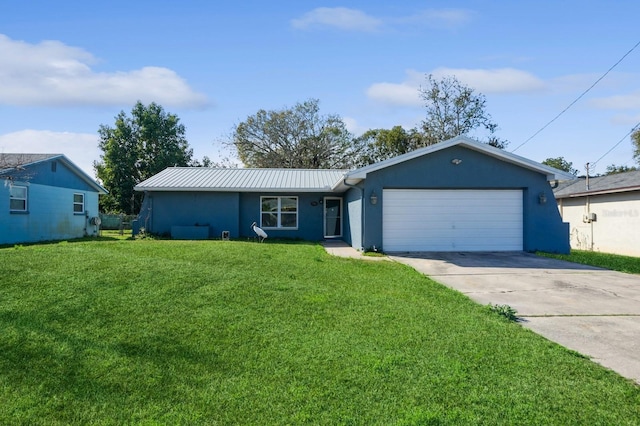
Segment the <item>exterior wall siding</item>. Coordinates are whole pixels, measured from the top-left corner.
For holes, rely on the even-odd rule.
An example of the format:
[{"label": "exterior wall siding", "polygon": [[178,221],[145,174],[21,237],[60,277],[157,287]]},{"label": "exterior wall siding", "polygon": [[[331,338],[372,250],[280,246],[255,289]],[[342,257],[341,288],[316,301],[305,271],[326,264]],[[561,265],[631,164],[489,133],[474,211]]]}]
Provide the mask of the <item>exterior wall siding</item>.
[{"label": "exterior wall siding", "polygon": [[[94,192],[29,183],[16,183],[28,186],[28,213],[9,212],[9,185],[0,185],[0,244],[11,244],[79,238],[89,235],[96,235],[98,230],[95,226],[89,224],[89,218],[98,215],[98,194]],[[73,214],[73,197],[74,193],[84,193],[85,213],[79,214]]]},{"label": "exterior wall siding", "polygon": [[[637,192],[622,193],[590,196],[586,197],[564,198],[558,201],[563,218],[570,224],[570,240],[571,248],[581,250],[590,250],[630,256],[640,256],[640,198]],[[596,216],[596,221],[588,222],[583,221],[584,215],[588,215],[593,212]]]},{"label": "exterior wall siding", "polygon": [[16,173],[11,173],[15,179],[29,182],[35,184],[73,189],[81,191],[88,191],[95,192],[95,189],[90,186],[86,181],[82,179],[62,162],[54,159],[30,165],[26,170]]},{"label": "exterior wall siding", "polygon": [[[364,198],[364,220],[366,225],[362,247],[376,246],[384,248],[382,238],[383,189],[521,189],[523,193],[524,226],[523,245],[525,251],[543,251],[565,253],[569,252],[569,233],[568,224],[562,222],[551,187],[543,175],[460,146],[456,146],[370,173],[365,181]],[[374,192],[378,199],[377,205],[372,205],[368,201]],[[547,202],[541,205],[538,201],[541,192],[546,198]],[[455,158],[463,161],[455,166],[451,160]]]},{"label": "exterior wall siding", "polygon": [[363,249],[362,240],[362,232],[363,228],[362,219],[362,190],[359,188],[351,188],[346,192],[343,205],[345,210],[344,214],[345,218],[344,228],[344,241],[348,243],[353,247],[359,249]]},{"label": "exterior wall siding", "polygon": [[[320,241],[324,239],[324,207],[323,200],[325,196],[338,196],[341,194],[327,193],[274,193],[263,192],[259,193],[240,193],[240,238],[254,238],[255,234],[250,226],[254,221],[260,225],[260,200],[262,196],[298,196],[298,229],[265,229],[270,238],[300,239],[310,241]],[[343,227],[345,223],[343,217]]]},{"label": "exterior wall siding", "polygon": [[146,194],[138,219],[137,228],[143,227],[149,232],[160,235],[171,236],[171,227],[187,227],[191,226],[208,227],[208,238],[219,237],[223,231],[229,231],[232,238],[237,238],[239,234],[239,193],[209,192],[156,192]]},{"label": "exterior wall siding", "polygon": [[[134,234],[144,227],[150,233],[170,236],[172,226],[209,226],[209,238],[220,238],[223,231],[229,231],[231,238],[251,239],[256,236],[250,226],[254,221],[260,224],[260,196],[298,196],[298,229],[265,229],[270,238],[301,239],[311,241],[320,241],[324,239],[324,209],[323,200],[324,196],[337,196],[332,193],[283,193],[191,192],[159,192],[147,192],[134,229]],[[346,225],[344,217],[342,226]]]}]

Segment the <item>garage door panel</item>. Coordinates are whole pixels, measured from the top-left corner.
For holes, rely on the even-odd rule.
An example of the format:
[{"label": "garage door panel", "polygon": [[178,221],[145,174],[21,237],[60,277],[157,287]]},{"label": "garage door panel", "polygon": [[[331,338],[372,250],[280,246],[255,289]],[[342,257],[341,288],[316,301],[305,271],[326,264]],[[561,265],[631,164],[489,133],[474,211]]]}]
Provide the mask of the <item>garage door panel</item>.
[{"label": "garage door panel", "polygon": [[523,242],[523,211],[521,190],[383,190],[383,249],[387,251],[481,251],[522,250]]}]

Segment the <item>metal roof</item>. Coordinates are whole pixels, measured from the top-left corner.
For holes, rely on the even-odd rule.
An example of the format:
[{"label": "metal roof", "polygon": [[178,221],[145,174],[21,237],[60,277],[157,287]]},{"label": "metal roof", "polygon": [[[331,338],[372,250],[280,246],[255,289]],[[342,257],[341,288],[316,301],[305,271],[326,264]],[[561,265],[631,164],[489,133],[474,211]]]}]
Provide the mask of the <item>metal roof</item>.
[{"label": "metal roof", "polygon": [[459,145],[473,150],[478,151],[493,157],[546,175],[548,181],[555,180],[573,179],[574,176],[560,170],[556,169],[489,145],[464,136],[460,136],[432,145],[395,157],[354,170],[348,173],[347,179],[356,182],[366,178],[367,174],[393,165],[454,146]]},{"label": "metal roof", "polygon": [[275,192],[326,192],[330,191],[341,182],[347,170],[289,169],[242,169],[191,167],[170,167],[135,186],[135,191],[217,191],[250,192],[256,191]]},{"label": "metal roof", "polygon": [[612,193],[632,191],[640,191],[640,170],[589,178],[589,187],[587,190],[586,178],[582,178],[560,185],[554,191],[555,198],[563,198]]}]

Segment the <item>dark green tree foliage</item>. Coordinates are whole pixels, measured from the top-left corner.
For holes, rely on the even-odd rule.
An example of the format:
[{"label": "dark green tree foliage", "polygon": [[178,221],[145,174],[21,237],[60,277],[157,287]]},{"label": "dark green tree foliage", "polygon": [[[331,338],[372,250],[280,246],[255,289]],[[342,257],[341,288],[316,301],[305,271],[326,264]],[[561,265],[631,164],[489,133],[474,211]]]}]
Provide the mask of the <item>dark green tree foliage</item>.
[{"label": "dark green tree foliage", "polygon": [[361,154],[358,161],[358,166],[363,166],[371,164],[409,152],[419,148],[423,146],[423,139],[421,134],[415,129],[407,131],[401,126],[396,126],[389,130],[385,129],[371,129],[358,138],[357,142],[361,147]]},{"label": "dark green tree foliage", "polygon": [[133,190],[134,185],[171,166],[190,166],[193,152],[185,137],[185,127],[179,122],[179,118],[173,114],[166,113],[160,105],[152,103],[147,106],[138,101],[128,117],[122,110],[115,118],[115,127],[101,125],[98,131],[100,139],[99,146],[102,152],[100,162],[93,162],[98,177],[109,192],[107,196],[101,197],[101,210],[134,214],[139,211],[142,195]]},{"label": "dark green tree foliage", "polygon": [[426,117],[422,124],[422,129],[424,145],[430,145],[450,139],[457,136],[468,135],[473,131],[482,130],[487,134],[487,143],[498,148],[504,149],[508,143],[496,137],[495,132],[499,126],[491,121],[491,117],[486,111],[486,100],[484,95],[474,93],[473,89],[464,85],[454,77],[447,77],[437,80],[431,74],[427,76],[427,86],[419,89],[420,95],[424,102],[427,112]]},{"label": "dark green tree foliage", "polygon": [[564,157],[558,157],[554,158],[548,158],[542,162],[542,164],[570,173],[577,176],[578,170],[573,168],[572,162],[568,162]]},{"label": "dark green tree foliage", "polygon": [[307,168],[311,169],[346,168],[353,166],[356,160],[354,141],[341,118],[336,115],[320,115],[318,99],[310,99],[291,108],[270,111],[260,110],[254,115],[250,116],[236,127],[233,134],[233,143],[242,162],[246,167],[267,168]]},{"label": "dark green tree foliage", "polygon": [[636,167],[623,165],[619,166],[613,164],[606,166],[606,170],[605,175],[608,175],[621,173],[638,170],[638,168]]},{"label": "dark green tree foliage", "polygon": [[633,158],[639,166],[640,164],[640,129],[636,129],[631,135],[631,139],[633,147]]}]

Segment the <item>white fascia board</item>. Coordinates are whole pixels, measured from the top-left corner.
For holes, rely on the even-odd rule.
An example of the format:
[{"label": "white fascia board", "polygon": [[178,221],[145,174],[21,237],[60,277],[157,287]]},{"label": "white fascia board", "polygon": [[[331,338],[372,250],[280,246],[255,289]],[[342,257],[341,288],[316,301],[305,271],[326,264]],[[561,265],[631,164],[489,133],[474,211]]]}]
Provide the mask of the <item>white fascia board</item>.
[{"label": "white fascia board", "polygon": [[140,192],[231,192],[254,193],[262,192],[267,193],[319,193],[334,192],[331,187],[307,189],[295,188],[226,188],[214,188],[192,187],[155,187],[135,186],[133,190]]}]

